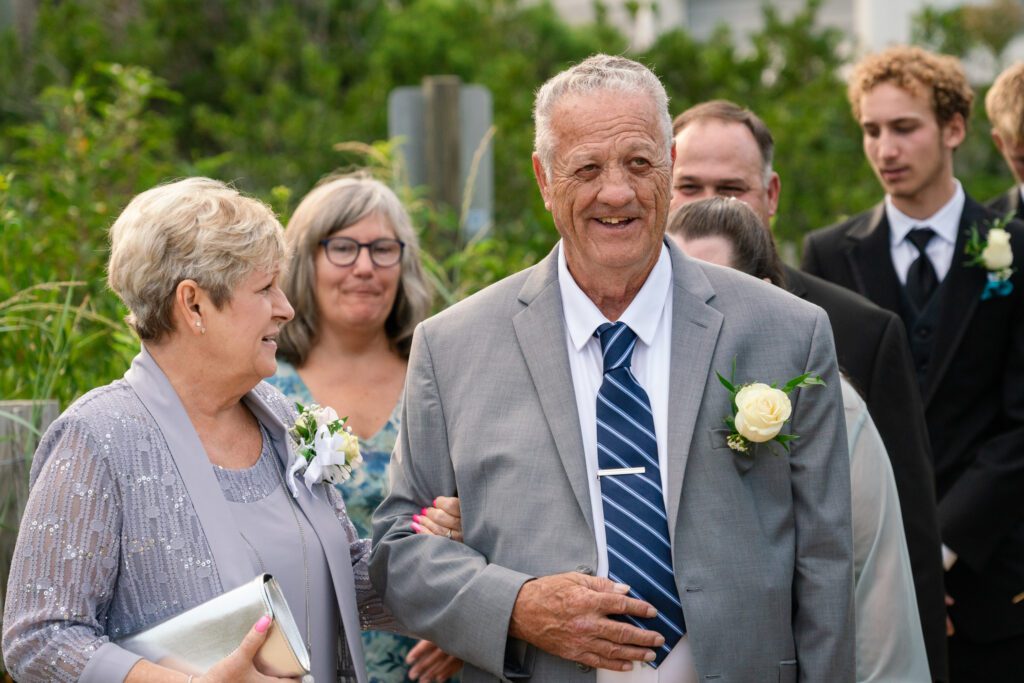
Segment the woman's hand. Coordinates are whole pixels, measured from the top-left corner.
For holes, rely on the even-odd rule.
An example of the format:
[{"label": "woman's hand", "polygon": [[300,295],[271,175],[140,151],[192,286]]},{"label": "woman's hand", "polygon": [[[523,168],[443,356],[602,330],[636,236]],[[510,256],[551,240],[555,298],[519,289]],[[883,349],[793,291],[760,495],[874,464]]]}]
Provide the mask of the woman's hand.
[{"label": "woman's hand", "polygon": [[433,643],[422,639],[410,651],[405,660],[411,667],[408,675],[410,679],[422,683],[442,683],[457,672],[462,667],[463,662],[457,658],[446,653]]},{"label": "woman's hand", "polygon": [[413,515],[412,529],[417,533],[443,536],[459,542],[463,541],[460,504],[458,497],[448,497],[440,496],[434,499],[431,507],[422,508],[420,515]]},{"label": "woman's hand", "polygon": [[264,675],[258,671],[253,660],[266,639],[271,625],[271,617],[263,616],[257,622],[234,651],[215,665],[204,674],[193,678],[191,683],[266,683],[291,681],[299,683],[299,678],[282,678]]}]

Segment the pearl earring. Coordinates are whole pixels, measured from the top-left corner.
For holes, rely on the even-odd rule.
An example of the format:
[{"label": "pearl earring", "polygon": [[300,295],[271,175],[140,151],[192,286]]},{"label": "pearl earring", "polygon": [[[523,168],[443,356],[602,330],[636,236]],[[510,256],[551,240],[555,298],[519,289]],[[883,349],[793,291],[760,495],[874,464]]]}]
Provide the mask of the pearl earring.
[{"label": "pearl earring", "polygon": [[205,334],[206,330],[206,328],[202,325],[202,321],[198,319],[195,323],[196,327],[199,327],[200,329],[201,334]]}]

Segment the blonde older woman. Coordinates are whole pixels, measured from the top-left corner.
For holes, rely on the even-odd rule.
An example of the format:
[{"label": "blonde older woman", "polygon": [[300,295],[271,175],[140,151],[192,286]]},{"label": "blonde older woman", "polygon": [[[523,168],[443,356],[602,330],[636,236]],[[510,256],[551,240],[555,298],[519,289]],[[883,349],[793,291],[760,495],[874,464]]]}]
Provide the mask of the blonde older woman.
[{"label": "blonde older woman", "polygon": [[279,580],[309,651],[315,680],[366,679],[359,636],[360,625],[390,625],[366,576],[369,542],[359,539],[339,494],[331,485],[298,486],[295,498],[283,483],[292,454],[286,431],[296,417],[286,398],[260,380],[274,373],[280,328],[294,313],[278,284],[285,251],[281,227],[269,208],[214,180],[193,178],[155,188],[134,198],[112,227],[108,282],[130,311],[128,319],[143,345],[124,378],[90,392],[70,406],[43,436],[32,466],[31,491],[12,564],[3,633],[4,659],[18,681],[112,681],[181,683],[282,680],[262,675],[252,661],[269,624],[261,618],[239,649],[203,675],[187,676],[130,653],[112,642],[181,612],[269,571]]},{"label": "blonde older woman", "polygon": [[[384,184],[363,173],[327,178],[304,197],[288,224],[285,237],[292,254],[283,288],[296,310],[295,319],[281,330],[278,373],[269,381],[295,402],[329,405],[350,419],[348,423],[360,438],[364,462],[349,480],[340,485],[351,519],[362,536],[372,533],[371,515],[386,493],[390,458],[398,432],[404,382],[413,329],[428,313],[432,295],[421,266],[418,239],[405,208],[393,191]],[[416,641],[389,633],[368,632],[363,635],[369,677],[378,683],[401,682],[411,673],[425,680],[443,680],[458,667],[456,659],[417,666],[410,661],[423,655],[423,647],[413,650]]]}]

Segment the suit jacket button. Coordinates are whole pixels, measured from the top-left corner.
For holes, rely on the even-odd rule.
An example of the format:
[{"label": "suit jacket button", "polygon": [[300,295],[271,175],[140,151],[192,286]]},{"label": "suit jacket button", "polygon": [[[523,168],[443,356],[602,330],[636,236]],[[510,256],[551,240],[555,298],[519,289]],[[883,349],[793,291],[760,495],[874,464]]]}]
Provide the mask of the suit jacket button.
[{"label": "suit jacket button", "polygon": [[594,569],[586,565],[578,565],[574,571],[578,573],[589,575],[593,575]]},{"label": "suit jacket button", "polygon": [[576,667],[580,672],[587,673],[592,671],[592,667],[589,666],[582,663],[576,663]]}]

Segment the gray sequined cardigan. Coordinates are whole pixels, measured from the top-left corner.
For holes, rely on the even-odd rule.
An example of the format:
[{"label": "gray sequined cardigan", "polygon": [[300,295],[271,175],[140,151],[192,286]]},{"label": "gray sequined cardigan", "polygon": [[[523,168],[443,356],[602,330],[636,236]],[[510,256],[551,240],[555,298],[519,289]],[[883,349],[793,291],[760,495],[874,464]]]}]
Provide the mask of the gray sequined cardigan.
[{"label": "gray sequined cardigan", "polygon": [[[253,578],[257,573],[248,558],[202,446],[175,392],[144,347],[123,379],[89,392],[68,408],[43,436],[31,467],[31,491],[21,525],[10,574],[4,615],[3,650],[6,664],[18,681],[121,681],[140,658],[111,642],[186,610]],[[366,573],[371,541],[359,539],[336,488],[317,484],[312,494],[300,485],[298,501],[325,548],[343,621],[342,668],[358,681],[365,681],[359,627],[393,630],[396,625],[374,591]],[[288,462],[293,456],[285,431],[296,415],[281,393],[262,382],[242,399],[269,432],[276,453]]]}]

